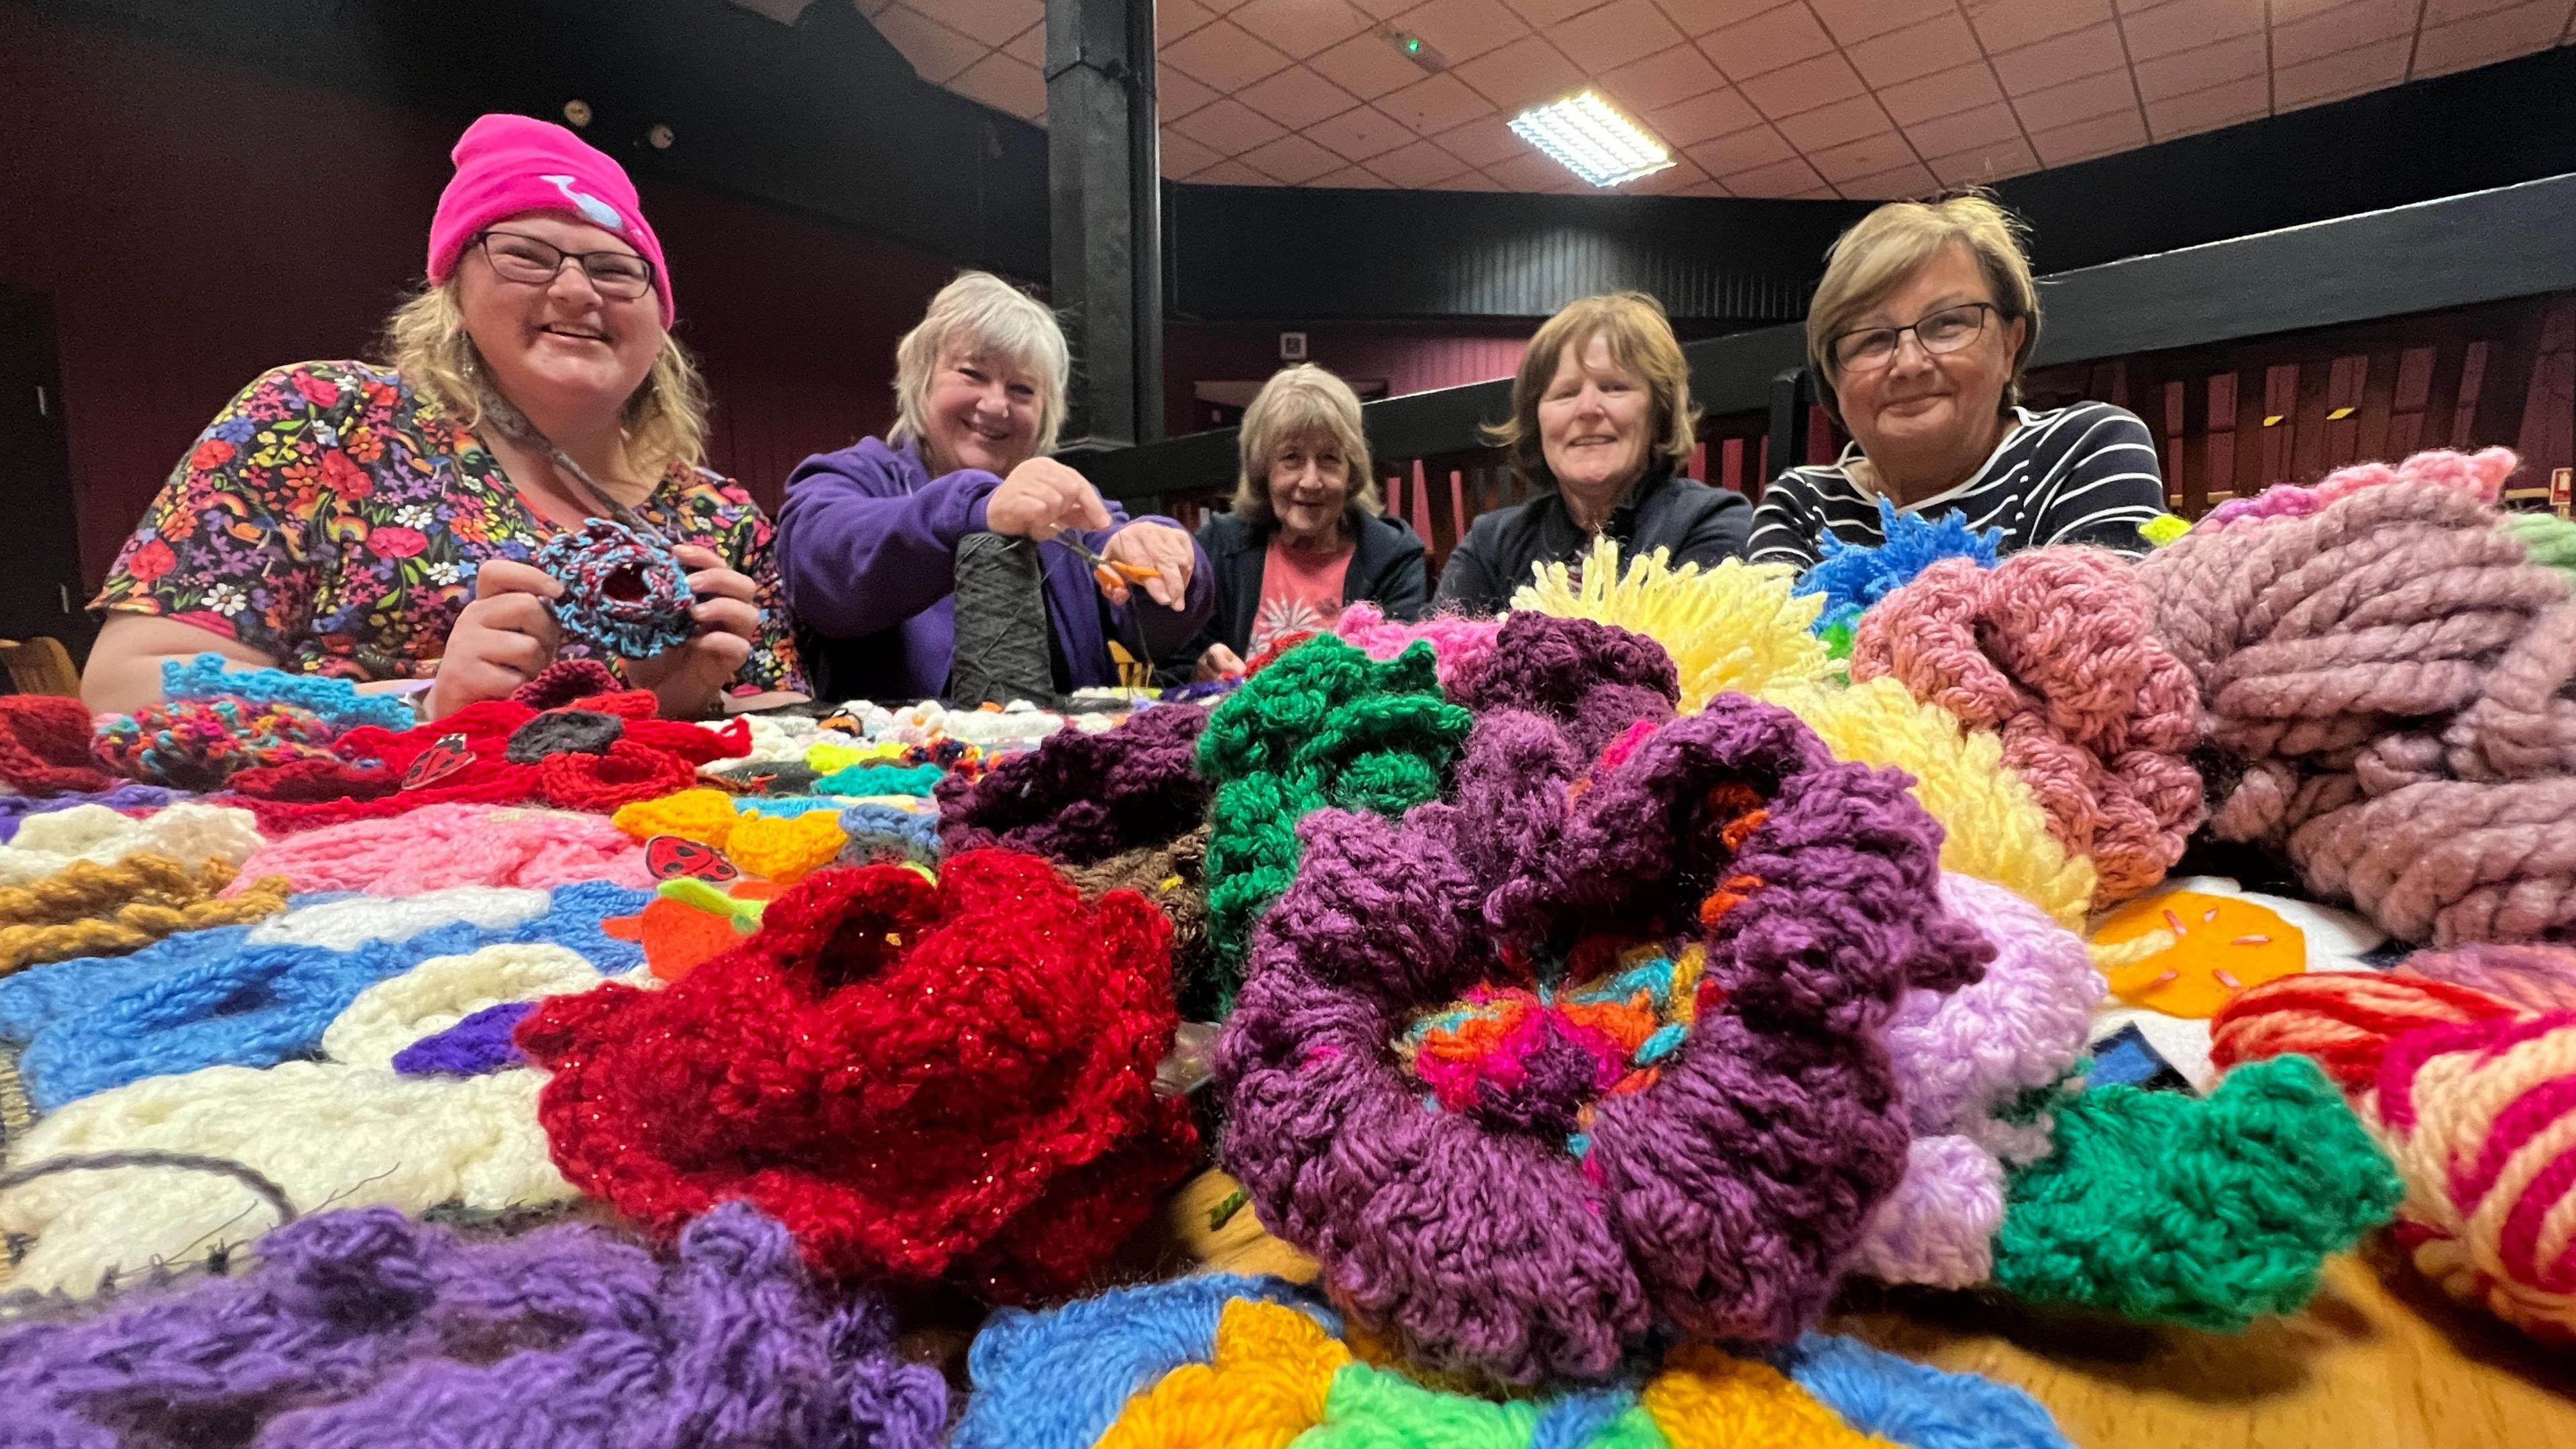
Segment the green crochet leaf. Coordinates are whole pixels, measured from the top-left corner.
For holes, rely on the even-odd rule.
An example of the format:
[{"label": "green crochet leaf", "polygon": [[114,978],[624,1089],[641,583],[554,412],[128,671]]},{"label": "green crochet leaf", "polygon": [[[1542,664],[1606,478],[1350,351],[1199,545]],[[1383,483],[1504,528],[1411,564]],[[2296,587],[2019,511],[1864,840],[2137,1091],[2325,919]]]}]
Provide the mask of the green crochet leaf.
[{"label": "green crochet leaf", "polygon": [[2323,1259],[2390,1218],[2403,1192],[2394,1170],[2322,1071],[2305,1057],[2284,1056],[2236,1068],[2206,1099],[2116,1085],[2065,1095],[2056,1105],[2052,1155],[2011,1175],[2006,1218],[1995,1244],[1997,1285],[2028,1301],[2079,1304],[2134,1319],[2174,1321],[2206,1329],[2237,1331],[2262,1314],[2294,1312],[2314,1296]]}]

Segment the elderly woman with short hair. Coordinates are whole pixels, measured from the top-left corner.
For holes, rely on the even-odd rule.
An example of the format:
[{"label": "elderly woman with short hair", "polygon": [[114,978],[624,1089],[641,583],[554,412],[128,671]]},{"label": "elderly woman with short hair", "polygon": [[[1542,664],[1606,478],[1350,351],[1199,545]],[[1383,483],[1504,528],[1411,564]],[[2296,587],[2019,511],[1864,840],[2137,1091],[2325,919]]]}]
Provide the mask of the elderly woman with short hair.
[{"label": "elderly woman with short hair", "polygon": [[[955,647],[954,567],[961,541],[984,532],[1042,542],[1043,599],[1058,690],[1119,684],[1107,641],[1121,638],[1158,661],[1179,658],[1206,620],[1211,598],[1204,560],[1188,533],[1168,518],[1129,520],[1076,471],[1047,457],[1066,413],[1067,343],[1052,313],[1028,294],[989,274],[967,271],[945,286],[896,349],[897,420],[886,436],[806,459],[791,475],[780,517],[778,552],[789,600],[813,648],[817,684],[830,697],[904,700],[938,697],[949,680]],[[1107,559],[1144,574],[1136,598],[1124,584],[1097,582],[1091,564],[1057,540],[1068,534]]]},{"label": "elderly woman with short hair", "polygon": [[1200,679],[1234,677],[1273,641],[1305,631],[1330,630],[1347,603],[1374,602],[1391,620],[1412,621],[1424,610],[1427,596],[1424,544],[1403,521],[1384,517],[1356,394],[1342,379],[1314,364],[1299,364],[1274,373],[1250,403],[1238,432],[1240,471],[1230,511],[1211,513],[1197,535],[1213,569],[1215,610],[1197,657]]},{"label": "elderly woman with short hair", "polygon": [[1879,503],[1928,517],[1957,513],[1974,529],[2001,528],[2003,550],[2086,542],[2138,554],[2147,549],[2138,527],[2163,511],[2164,489],[2151,436],[2135,414],[2094,401],[2037,413],[2018,405],[2023,372],[2040,332],[2039,302],[2014,216],[1973,191],[1937,202],[1889,202],[1855,224],[1833,246],[1807,321],[1808,360],[1824,403],[1854,439],[1832,464],[1789,468],[1770,484],[1755,513],[1751,558],[1804,568],[1818,561],[1822,537],[1871,547],[1884,541]]},{"label": "elderly woman with short hair", "polygon": [[1540,326],[1513,379],[1510,420],[1494,431],[1516,476],[1542,491],[1534,501],[1481,515],[1447,561],[1438,589],[1438,605],[1473,615],[1498,612],[1543,563],[1578,563],[1596,538],[1609,538],[1629,557],[1663,549],[1670,562],[1709,565],[1742,554],[1748,530],[1748,506],[1740,494],[1710,487],[1680,473],[1694,452],[1696,417],[1690,401],[1687,363],[1661,304],[1643,293],[1627,292],[1579,299]]}]

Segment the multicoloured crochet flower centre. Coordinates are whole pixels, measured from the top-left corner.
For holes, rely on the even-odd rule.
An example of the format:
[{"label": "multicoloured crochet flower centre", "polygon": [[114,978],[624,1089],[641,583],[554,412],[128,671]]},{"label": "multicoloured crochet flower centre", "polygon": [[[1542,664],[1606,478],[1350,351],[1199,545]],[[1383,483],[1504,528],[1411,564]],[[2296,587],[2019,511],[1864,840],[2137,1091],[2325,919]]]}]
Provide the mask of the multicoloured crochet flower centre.
[{"label": "multicoloured crochet flower centre", "polygon": [[1695,944],[1676,954],[1659,946],[1638,946],[1619,953],[1611,971],[1568,984],[1543,980],[1532,986],[1478,986],[1450,1005],[1418,1016],[1394,1044],[1395,1056],[1407,1073],[1425,1086],[1427,1102],[1489,1125],[1559,1140],[1578,1159],[1587,1153],[1595,1106],[1600,1099],[1638,1092],[1658,1081],[1660,1063],[1683,1044],[1697,1018],[1706,953]]}]

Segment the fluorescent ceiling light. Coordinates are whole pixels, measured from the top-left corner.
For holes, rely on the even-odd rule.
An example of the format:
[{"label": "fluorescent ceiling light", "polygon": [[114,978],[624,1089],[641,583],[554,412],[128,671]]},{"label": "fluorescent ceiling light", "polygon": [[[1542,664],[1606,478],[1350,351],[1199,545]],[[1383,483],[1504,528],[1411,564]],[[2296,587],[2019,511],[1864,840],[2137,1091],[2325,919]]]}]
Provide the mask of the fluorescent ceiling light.
[{"label": "fluorescent ceiling light", "polygon": [[1614,187],[1673,166],[1669,153],[1590,90],[1575,96],[1523,112],[1509,123],[1512,130],[1594,187]]}]

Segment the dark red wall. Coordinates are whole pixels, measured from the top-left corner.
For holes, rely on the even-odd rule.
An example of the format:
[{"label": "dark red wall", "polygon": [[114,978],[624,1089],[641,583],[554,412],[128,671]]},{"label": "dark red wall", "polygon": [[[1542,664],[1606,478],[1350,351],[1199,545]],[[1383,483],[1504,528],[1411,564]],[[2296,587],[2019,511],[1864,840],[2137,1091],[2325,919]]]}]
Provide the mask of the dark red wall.
[{"label": "dark red wall", "polygon": [[[1353,381],[1382,380],[1394,396],[1510,376],[1517,367],[1535,321],[1427,325],[1340,323],[1307,326],[1309,360]],[[1203,430],[1212,425],[1194,401],[1194,384],[1203,381],[1259,381],[1285,365],[1278,357],[1279,327],[1261,324],[1172,322],[1165,328],[1166,430],[1172,434]]]},{"label": "dark red wall", "polygon": [[[428,219],[445,178],[452,128],[383,103],[198,57],[122,30],[0,4],[0,280],[49,293],[55,306],[84,579],[95,586],[140,512],[212,412],[260,370],[295,360],[370,354],[380,320],[421,270]],[[892,344],[954,267],[932,256],[781,209],[694,190],[648,184],[642,195],[671,262],[683,339],[700,354],[717,402],[712,462],[774,505],[787,470],[808,452],[842,445],[889,422]]]}]

